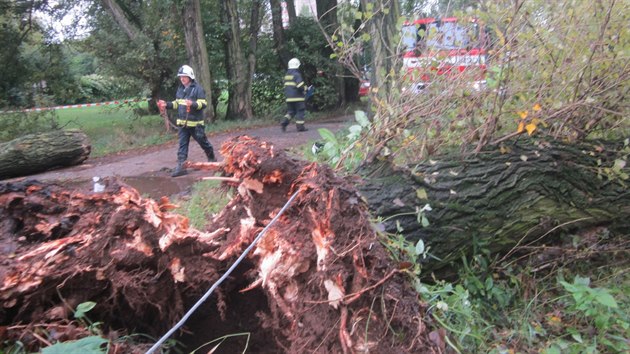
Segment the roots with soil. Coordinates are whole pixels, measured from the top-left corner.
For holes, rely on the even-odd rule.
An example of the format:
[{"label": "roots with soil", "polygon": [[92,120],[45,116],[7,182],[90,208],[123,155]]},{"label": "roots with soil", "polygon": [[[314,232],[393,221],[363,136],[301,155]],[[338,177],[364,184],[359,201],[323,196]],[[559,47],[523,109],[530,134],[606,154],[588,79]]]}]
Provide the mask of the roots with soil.
[{"label": "roots with soil", "polygon": [[[391,263],[370,224],[366,205],[349,180],[338,177],[328,167],[292,159],[271,144],[242,135],[227,142],[221,148],[223,163],[189,163],[187,167],[203,169],[229,177],[223,182],[239,191],[205,231],[189,228],[187,219],[171,212],[174,207],[165,197],[158,201],[143,198],[133,189],[112,179],[105,193],[69,191],[58,186],[29,181],[0,185],[1,266],[0,271],[0,324],[4,338],[19,338],[30,325],[72,322],[72,309],[84,301],[95,301],[97,305],[91,316],[113,328],[159,336],[179,320],[185,311],[215,282],[280,210],[293,193],[299,193],[294,202],[268,231],[247,258],[209,300],[186,328],[197,338],[216,338],[238,331],[251,333],[251,351],[295,353],[348,353],[371,352],[383,353],[432,352],[423,323],[424,310],[402,272]],[[41,341],[31,340],[31,347],[42,345]],[[193,327],[202,322],[212,326]]]}]

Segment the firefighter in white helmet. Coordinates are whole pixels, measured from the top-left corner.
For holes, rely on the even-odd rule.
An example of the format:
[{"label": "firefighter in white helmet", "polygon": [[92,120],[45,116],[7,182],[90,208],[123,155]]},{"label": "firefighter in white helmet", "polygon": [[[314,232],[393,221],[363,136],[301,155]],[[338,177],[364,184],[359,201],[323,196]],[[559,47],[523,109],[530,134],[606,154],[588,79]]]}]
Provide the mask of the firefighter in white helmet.
[{"label": "firefighter in white helmet", "polygon": [[187,173],[183,165],[188,156],[189,143],[191,137],[196,141],[203,150],[210,162],[216,161],[213,148],[208,139],[205,133],[203,114],[203,110],[207,107],[206,95],[203,87],[195,81],[195,75],[193,70],[189,65],[184,65],[178,69],[178,75],[181,85],[177,88],[176,97],[174,101],[166,102],[162,100],[158,100],[158,106],[161,111],[168,109],[177,109],[178,113],[177,125],[178,127],[179,146],[177,154],[177,166],[171,175],[173,177],[184,175]]},{"label": "firefighter in white helmet", "polygon": [[297,131],[305,131],[308,129],[304,127],[305,111],[305,98],[306,86],[299,70],[300,62],[298,58],[292,58],[288,63],[288,69],[284,77],[284,87],[287,105],[287,112],[281,124],[282,131],[285,132],[286,128],[289,124],[291,119],[295,118]]}]

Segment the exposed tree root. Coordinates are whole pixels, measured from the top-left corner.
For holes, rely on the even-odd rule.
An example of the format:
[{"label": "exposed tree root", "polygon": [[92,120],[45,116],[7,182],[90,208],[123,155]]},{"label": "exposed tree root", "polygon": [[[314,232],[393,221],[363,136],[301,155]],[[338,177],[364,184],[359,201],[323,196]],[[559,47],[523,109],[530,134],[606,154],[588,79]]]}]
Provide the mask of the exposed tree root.
[{"label": "exposed tree root", "polygon": [[[350,182],[338,177],[327,167],[292,159],[268,143],[242,136],[225,143],[221,149],[223,163],[189,163],[188,167],[218,172],[227,177],[223,182],[239,191],[205,231],[189,228],[187,219],[170,211],[174,206],[165,198],[158,202],[140,197],[134,189],[112,180],[105,193],[86,193],[37,182],[0,184],[0,304],[0,322],[5,338],[15,338],[19,324],[67,322],[72,319],[71,309],[83,301],[97,301],[93,316],[115,328],[160,335],[180,318],[187,308],[214,283],[279,211],[293,193],[299,192],[297,199],[268,231],[239,269],[208,302],[195,320],[210,319],[217,324],[213,329],[226,328],[252,331],[252,342],[265,352],[308,353],[404,353],[433,352],[422,324],[423,308],[401,272],[390,262],[368,220],[367,207]],[[250,314],[236,304],[236,297],[257,303],[262,292],[267,303]],[[198,336],[217,338],[227,333],[203,333],[202,328],[189,328]],[[251,322],[256,318],[256,327],[236,326],[237,322]]]}]

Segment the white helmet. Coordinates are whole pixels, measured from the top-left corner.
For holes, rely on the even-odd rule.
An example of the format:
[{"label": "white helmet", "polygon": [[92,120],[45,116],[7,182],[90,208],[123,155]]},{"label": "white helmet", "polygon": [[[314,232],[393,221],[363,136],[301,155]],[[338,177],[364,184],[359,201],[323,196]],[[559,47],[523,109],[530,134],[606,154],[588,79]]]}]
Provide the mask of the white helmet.
[{"label": "white helmet", "polygon": [[195,75],[193,70],[190,66],[186,65],[183,65],[183,66],[179,68],[177,77],[185,76],[189,77],[191,80],[195,80]]},{"label": "white helmet", "polygon": [[301,64],[298,58],[293,58],[289,60],[288,65],[288,69],[297,69],[299,68]]}]

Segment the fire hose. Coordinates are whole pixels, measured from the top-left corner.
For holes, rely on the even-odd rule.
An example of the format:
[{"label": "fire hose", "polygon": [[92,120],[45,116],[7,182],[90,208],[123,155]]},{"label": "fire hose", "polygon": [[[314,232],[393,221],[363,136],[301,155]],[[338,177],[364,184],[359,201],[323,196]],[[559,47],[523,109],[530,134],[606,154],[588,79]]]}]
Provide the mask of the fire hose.
[{"label": "fire hose", "polygon": [[208,298],[212,293],[234,270],[242,261],[245,257],[266,233],[270,228],[286,210],[291,204],[301,191],[299,188],[289,199],[274,218],[271,221],[256,237],[252,242],[243,252],[239,257],[230,267],[211,287],[193,306],[182,318],[178,323],[174,326],[148,350],[145,354],[152,354],[156,350],[174,333],[186,322],[189,318]]}]

